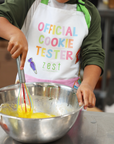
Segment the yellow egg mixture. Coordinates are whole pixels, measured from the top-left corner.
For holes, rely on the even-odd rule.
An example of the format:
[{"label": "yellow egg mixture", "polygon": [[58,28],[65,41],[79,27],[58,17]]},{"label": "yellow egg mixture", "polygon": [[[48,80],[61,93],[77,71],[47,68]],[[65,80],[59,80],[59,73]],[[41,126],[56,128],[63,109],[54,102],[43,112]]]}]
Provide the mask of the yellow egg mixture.
[{"label": "yellow egg mixture", "polygon": [[4,110],[3,108],[0,112],[4,114],[11,115],[9,116],[14,116],[24,118],[46,118],[55,117],[55,116],[50,114],[44,113],[39,112],[41,113],[33,113],[33,110],[29,108],[31,107],[28,105],[26,105],[26,110],[27,110],[25,113],[25,107],[24,103],[21,107],[21,105],[18,106],[17,111],[10,111],[7,109]]},{"label": "yellow egg mixture", "polygon": [[25,105],[22,105],[22,107],[19,105],[17,110],[18,114],[19,117],[24,118],[45,118],[54,117],[56,116],[44,113],[33,113],[33,110],[29,108],[31,107],[27,105],[26,107],[27,111],[26,113],[25,110]]}]

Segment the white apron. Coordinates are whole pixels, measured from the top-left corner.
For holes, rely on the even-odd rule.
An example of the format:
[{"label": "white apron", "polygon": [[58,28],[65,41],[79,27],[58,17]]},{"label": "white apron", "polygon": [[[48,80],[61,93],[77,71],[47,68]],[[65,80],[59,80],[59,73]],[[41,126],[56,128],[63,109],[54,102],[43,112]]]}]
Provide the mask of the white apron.
[{"label": "white apron", "polygon": [[80,50],[83,40],[88,34],[88,28],[85,19],[84,15],[82,12],[76,11],[76,4],[70,5],[72,4],[63,4],[59,3],[55,0],[50,0],[49,4],[48,5],[41,3],[39,3],[35,11],[33,16],[29,27],[26,36],[28,43],[28,52],[26,60],[24,69],[25,73],[26,82],[52,82],[67,85],[72,87],[74,86],[78,86],[76,83],[79,79],[78,75],[79,71],[79,60]]}]

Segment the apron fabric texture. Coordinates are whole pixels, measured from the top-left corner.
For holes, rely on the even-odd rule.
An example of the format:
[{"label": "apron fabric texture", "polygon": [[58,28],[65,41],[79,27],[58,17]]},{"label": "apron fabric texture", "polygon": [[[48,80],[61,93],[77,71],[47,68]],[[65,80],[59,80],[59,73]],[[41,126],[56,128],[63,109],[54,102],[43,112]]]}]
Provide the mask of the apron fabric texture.
[{"label": "apron fabric texture", "polygon": [[38,4],[33,16],[29,27],[26,36],[28,43],[28,52],[25,64],[25,69],[24,67],[26,83],[27,82],[52,82],[66,85],[77,89],[79,85],[81,82],[79,76],[78,77],[80,62],[79,64],[80,50],[81,46],[84,39],[88,34],[88,27],[86,22],[84,13],[79,11],[77,11],[77,5],[75,4],[63,4],[59,3],[55,0],[50,0],[50,1],[46,3],[42,1]]}]

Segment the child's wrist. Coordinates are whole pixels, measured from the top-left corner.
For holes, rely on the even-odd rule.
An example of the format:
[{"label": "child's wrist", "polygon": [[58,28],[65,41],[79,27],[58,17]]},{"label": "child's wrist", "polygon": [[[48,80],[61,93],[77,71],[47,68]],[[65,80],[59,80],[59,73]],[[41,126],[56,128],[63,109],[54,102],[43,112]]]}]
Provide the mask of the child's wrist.
[{"label": "child's wrist", "polygon": [[11,32],[9,30],[9,39],[8,37],[9,40],[14,36],[20,33],[22,33],[22,31],[18,28],[14,26],[14,27]]},{"label": "child's wrist", "polygon": [[93,92],[94,88],[90,83],[88,83],[90,82],[82,81],[81,85],[83,85],[88,86]]}]

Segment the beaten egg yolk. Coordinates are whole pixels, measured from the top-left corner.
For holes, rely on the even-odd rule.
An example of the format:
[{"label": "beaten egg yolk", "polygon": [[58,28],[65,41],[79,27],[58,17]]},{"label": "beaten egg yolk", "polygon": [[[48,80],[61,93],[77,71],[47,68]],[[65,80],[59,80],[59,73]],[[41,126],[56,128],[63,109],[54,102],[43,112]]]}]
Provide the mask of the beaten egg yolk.
[{"label": "beaten egg yolk", "polygon": [[18,117],[25,118],[47,118],[54,117],[56,116],[45,113],[40,113],[42,112],[37,113],[33,113],[33,111],[28,104],[27,106],[26,104],[26,110],[28,111],[25,111],[25,106],[23,103],[21,107],[21,105],[19,105],[17,110],[18,114]]}]

